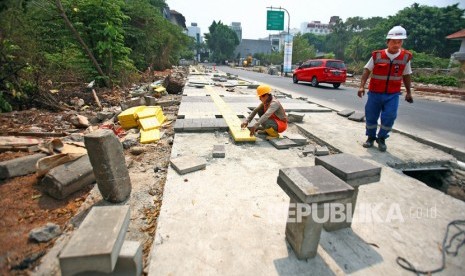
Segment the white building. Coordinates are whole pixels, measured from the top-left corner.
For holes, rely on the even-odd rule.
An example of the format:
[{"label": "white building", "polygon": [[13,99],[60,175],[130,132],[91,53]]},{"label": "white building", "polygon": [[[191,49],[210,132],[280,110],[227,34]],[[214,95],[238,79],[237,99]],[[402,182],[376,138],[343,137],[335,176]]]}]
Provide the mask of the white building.
[{"label": "white building", "polygon": [[311,33],[317,35],[326,35],[331,33],[332,31],[332,26],[336,23],[339,18],[338,16],[332,16],[329,23],[321,23],[321,21],[319,21],[303,22],[300,29],[302,34],[309,33]]},{"label": "white building", "polygon": [[191,23],[191,26],[188,26],[187,29],[187,35],[194,38],[197,43],[201,43],[203,42],[203,38],[202,36],[200,27],[197,26],[197,23]]},{"label": "white building", "polygon": [[236,34],[239,40],[240,43],[242,39],[242,30],[241,23],[239,22],[232,22],[230,26],[229,26]]}]

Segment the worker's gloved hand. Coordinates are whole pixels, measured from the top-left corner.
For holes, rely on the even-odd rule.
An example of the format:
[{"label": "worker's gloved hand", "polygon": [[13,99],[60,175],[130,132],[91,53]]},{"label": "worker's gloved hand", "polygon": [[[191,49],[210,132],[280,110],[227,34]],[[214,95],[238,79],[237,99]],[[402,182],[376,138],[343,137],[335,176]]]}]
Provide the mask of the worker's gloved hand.
[{"label": "worker's gloved hand", "polygon": [[406,94],[405,99],[405,101],[410,102],[408,103],[413,103],[413,99],[411,95],[412,94]]},{"label": "worker's gloved hand", "polygon": [[255,127],[251,127],[250,130],[250,137],[255,136],[256,128]]},{"label": "worker's gloved hand", "polygon": [[248,122],[246,121],[245,121],[241,124],[241,128],[246,128],[248,126]]}]

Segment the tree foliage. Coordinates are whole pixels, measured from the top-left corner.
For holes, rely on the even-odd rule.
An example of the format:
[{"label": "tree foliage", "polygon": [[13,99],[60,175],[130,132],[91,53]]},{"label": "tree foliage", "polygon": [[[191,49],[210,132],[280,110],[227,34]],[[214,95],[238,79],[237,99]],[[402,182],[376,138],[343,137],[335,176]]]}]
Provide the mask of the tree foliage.
[{"label": "tree foliage", "polygon": [[220,21],[219,22],[213,21],[209,28],[209,33],[205,34],[206,43],[212,53],[211,60],[212,61],[220,63],[224,62],[225,60],[234,59],[234,52],[235,48],[239,45],[239,40],[236,33],[231,29]]},{"label": "tree foliage", "polygon": [[314,58],[316,53],[314,46],[309,44],[308,40],[303,37],[302,35],[298,34],[298,35],[294,36],[293,40],[292,59],[292,63],[294,64],[303,62],[311,58]]},{"label": "tree foliage", "polygon": [[400,11],[394,16],[388,18],[389,27],[396,25],[401,25],[407,30],[408,36],[404,46],[419,52],[429,53],[441,57],[450,57],[450,54],[457,51],[460,45],[460,41],[454,41],[444,38],[448,35],[457,32],[465,27],[465,21],[464,14],[465,10],[458,8],[458,3],[453,5],[442,8],[422,5],[416,3]]},{"label": "tree foliage", "polygon": [[[22,0],[3,0],[0,4],[0,56],[1,60],[0,85],[0,108],[4,110],[9,109],[2,102],[24,104],[30,102],[27,97],[37,92],[42,84],[49,81],[53,83],[62,82],[88,82],[99,77],[120,85],[128,84],[136,73],[136,69],[144,70],[148,67],[163,70],[177,63],[179,59],[190,55],[191,40],[180,27],[174,25],[164,18],[161,11],[167,5],[163,0]],[[94,56],[96,63],[92,62],[90,56]],[[64,14],[69,22],[64,21]],[[101,68],[102,74],[96,68]]]}]

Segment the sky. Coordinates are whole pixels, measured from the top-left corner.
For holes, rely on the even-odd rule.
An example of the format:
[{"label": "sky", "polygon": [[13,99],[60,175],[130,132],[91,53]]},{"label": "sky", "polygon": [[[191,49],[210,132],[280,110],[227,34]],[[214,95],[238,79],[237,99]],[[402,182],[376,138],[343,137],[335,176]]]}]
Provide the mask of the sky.
[{"label": "sky", "polygon": [[[287,10],[290,16],[290,29],[295,28],[300,29],[301,22],[321,21],[321,23],[328,23],[331,16],[339,16],[344,22],[347,18],[358,16],[365,18],[377,16],[386,17],[395,15],[399,11],[416,3],[429,6],[444,7],[454,4],[459,3],[459,8],[465,9],[465,0],[374,0],[321,0],[317,1],[313,0],[271,0],[269,1],[258,0],[165,0],[171,10],[175,10],[183,15],[186,20],[186,27],[196,22],[202,34],[209,32],[208,28],[214,20],[219,21],[226,25],[230,25],[233,22],[240,22],[242,27],[242,39],[255,39],[268,37],[269,34],[275,34],[279,31],[266,31],[266,23],[267,7],[281,7]],[[284,26],[285,30],[287,30],[289,20],[285,11]]]}]

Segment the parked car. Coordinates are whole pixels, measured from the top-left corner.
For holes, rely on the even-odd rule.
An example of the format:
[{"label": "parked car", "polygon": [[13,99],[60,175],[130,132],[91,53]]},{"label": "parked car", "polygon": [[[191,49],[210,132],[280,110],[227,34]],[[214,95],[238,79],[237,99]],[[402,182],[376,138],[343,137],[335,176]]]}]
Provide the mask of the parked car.
[{"label": "parked car", "polygon": [[293,82],[297,83],[300,81],[311,82],[311,85],[315,87],[320,83],[328,83],[332,84],[334,88],[338,88],[340,85],[346,81],[347,73],[346,66],[343,61],[339,60],[331,59],[311,59],[313,60],[308,60],[296,69],[294,70],[293,77]]}]

